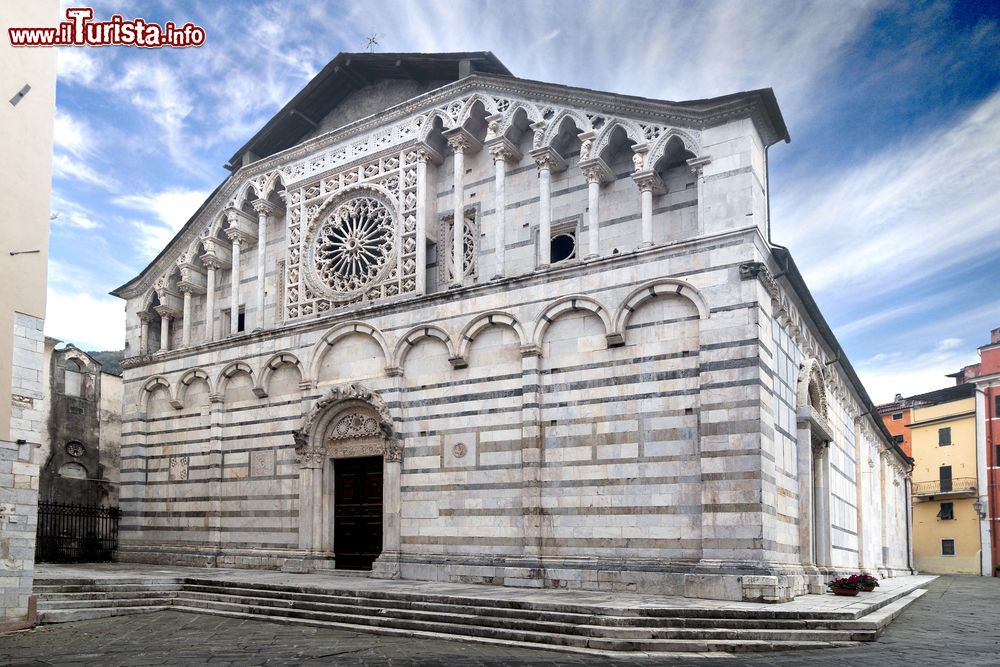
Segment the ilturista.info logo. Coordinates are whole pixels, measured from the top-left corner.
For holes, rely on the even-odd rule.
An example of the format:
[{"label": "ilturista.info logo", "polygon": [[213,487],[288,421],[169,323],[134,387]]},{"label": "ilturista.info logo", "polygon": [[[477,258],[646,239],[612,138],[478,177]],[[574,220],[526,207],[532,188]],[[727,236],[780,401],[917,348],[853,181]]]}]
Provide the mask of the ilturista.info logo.
[{"label": "ilturista.info logo", "polygon": [[203,45],[207,36],[204,28],[190,22],[179,26],[173,21],[168,21],[161,25],[141,18],[127,19],[117,14],[104,21],[94,21],[92,7],[66,8],[66,20],[53,27],[36,27],[28,26],[7,28],[11,46],[20,47],[70,46],[132,46],[144,48],[156,48],[169,47],[174,48],[197,47]]}]

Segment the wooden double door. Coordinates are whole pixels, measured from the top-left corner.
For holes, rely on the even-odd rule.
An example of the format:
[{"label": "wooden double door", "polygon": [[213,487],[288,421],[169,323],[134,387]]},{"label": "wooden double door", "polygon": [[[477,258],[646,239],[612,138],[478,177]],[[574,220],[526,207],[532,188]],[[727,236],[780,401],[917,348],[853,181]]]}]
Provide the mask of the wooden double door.
[{"label": "wooden double door", "polygon": [[369,457],[334,459],[334,542],[335,564],[337,569],[370,570],[375,559],[380,555],[382,547],[383,497],[383,457]]}]

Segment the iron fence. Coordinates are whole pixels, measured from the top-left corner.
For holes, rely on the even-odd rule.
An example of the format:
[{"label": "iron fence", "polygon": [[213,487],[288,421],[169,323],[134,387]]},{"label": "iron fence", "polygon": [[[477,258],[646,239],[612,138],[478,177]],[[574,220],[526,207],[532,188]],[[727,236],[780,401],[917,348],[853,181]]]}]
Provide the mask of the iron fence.
[{"label": "iron fence", "polygon": [[117,546],[120,511],[116,508],[43,502],[38,505],[38,515],[35,558],[37,562],[59,563],[72,562],[110,562]]}]

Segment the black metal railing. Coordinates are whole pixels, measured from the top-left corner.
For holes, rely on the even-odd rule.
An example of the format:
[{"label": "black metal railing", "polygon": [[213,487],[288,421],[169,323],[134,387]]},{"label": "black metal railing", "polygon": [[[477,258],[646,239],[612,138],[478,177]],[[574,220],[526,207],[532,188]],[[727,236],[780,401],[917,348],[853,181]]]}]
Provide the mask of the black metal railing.
[{"label": "black metal railing", "polygon": [[117,508],[41,502],[38,509],[35,558],[37,562],[59,563],[72,562],[110,562],[117,546],[120,512]]},{"label": "black metal railing", "polygon": [[956,494],[965,493],[975,493],[977,486],[977,479],[971,478],[948,478],[923,482],[912,482],[912,493],[915,495],[933,495],[947,493],[952,493]]}]

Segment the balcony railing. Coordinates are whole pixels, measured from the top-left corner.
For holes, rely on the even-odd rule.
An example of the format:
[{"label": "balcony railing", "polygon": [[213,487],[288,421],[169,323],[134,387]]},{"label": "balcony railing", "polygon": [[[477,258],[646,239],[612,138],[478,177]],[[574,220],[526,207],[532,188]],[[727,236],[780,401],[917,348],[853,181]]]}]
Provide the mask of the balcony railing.
[{"label": "balcony railing", "polygon": [[912,493],[916,496],[952,494],[958,495],[969,494],[976,494],[977,482],[976,478],[968,477],[966,478],[959,478],[929,481],[925,482],[914,482],[912,485]]}]

